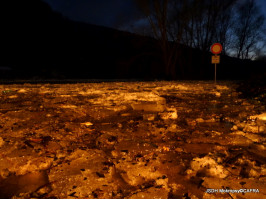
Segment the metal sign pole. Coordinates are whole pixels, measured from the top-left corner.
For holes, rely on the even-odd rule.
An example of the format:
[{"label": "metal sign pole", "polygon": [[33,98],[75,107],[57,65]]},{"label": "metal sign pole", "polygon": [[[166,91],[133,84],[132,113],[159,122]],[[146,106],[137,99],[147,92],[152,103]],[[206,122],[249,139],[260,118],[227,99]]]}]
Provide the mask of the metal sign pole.
[{"label": "metal sign pole", "polygon": [[215,86],[216,84],[216,62],[215,64]]}]

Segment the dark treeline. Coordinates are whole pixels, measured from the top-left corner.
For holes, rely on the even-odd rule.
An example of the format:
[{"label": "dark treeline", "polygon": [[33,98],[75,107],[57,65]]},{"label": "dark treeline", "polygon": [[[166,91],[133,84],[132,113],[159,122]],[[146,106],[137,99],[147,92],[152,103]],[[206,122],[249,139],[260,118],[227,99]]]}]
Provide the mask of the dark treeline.
[{"label": "dark treeline", "polygon": [[[150,20],[152,26],[150,30],[154,33],[155,37],[144,36],[79,22],[74,22],[53,11],[49,5],[39,0],[1,0],[0,5],[0,68],[1,78],[42,79],[48,79],[52,78],[61,79],[73,78],[77,79],[110,78],[169,79],[213,79],[214,67],[211,63],[210,45],[214,42],[220,42],[226,47],[218,66],[217,79],[244,79],[252,73],[263,73],[263,60],[255,62],[247,59],[256,46],[255,37],[247,42],[240,42],[244,40],[235,40],[244,45],[239,49],[235,47],[236,58],[229,57],[232,42],[230,37],[232,29],[222,32],[231,22],[227,16],[234,13],[231,1],[218,1],[229,3],[222,6],[223,10],[217,12],[212,9],[220,7],[211,3],[217,1],[205,1],[210,3],[203,6],[187,3],[195,1],[149,1],[140,5],[146,15]],[[170,8],[168,3],[180,2],[184,4],[173,4]],[[219,25],[219,31],[213,31]],[[248,45],[251,40],[253,45]],[[153,3],[154,9],[150,9]],[[192,12],[189,6],[193,6]],[[7,67],[13,69],[8,71]],[[240,31],[240,27],[235,32]],[[236,9],[241,7],[233,7]]]},{"label": "dark treeline", "polygon": [[[210,62],[208,53],[211,45],[217,42],[221,43],[223,47],[223,55],[228,55],[243,59],[250,59],[256,57],[260,57],[260,51],[265,44],[265,33],[263,29],[264,21],[264,16],[260,13],[255,0],[178,0],[134,0],[144,15],[148,20],[150,25],[148,34],[158,39],[160,45],[165,68],[165,73],[172,78],[175,78],[176,64],[180,67],[185,66],[189,66],[189,59],[193,59],[192,52],[184,57],[183,44],[191,49],[199,49],[202,53],[198,61],[199,65],[205,68],[206,62]],[[167,41],[173,41],[175,45],[172,45]],[[200,72],[204,72],[203,68]]]}]

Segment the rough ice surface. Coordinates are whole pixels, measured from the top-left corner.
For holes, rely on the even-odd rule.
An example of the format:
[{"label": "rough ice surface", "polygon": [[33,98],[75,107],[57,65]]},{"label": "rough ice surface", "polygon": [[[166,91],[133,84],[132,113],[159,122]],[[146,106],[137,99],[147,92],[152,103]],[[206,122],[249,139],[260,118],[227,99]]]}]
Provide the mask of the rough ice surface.
[{"label": "rough ice surface", "polygon": [[[265,144],[266,116],[265,105],[255,100],[251,101],[239,98],[235,89],[237,85],[233,82],[219,82],[216,86],[211,82],[205,81],[163,82],[131,82],[64,84],[44,84],[0,85],[0,198],[7,198],[136,198],[265,198],[266,154]],[[207,189],[218,189],[228,188],[233,189],[258,189],[260,192],[232,193],[207,193]]]}]

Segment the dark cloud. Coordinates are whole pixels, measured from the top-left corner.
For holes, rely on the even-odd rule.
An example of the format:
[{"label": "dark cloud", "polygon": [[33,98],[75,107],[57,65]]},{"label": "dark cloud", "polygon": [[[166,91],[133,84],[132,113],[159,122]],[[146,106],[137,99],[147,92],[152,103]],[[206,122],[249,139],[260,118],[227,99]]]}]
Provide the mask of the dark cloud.
[{"label": "dark cloud", "polygon": [[133,1],[134,0],[43,0],[51,5],[53,9],[61,13],[65,16],[73,20],[85,22],[93,24],[99,25],[116,28],[126,23],[130,23],[134,19],[137,14],[137,9]]},{"label": "dark cloud", "polygon": [[[61,13],[65,16],[71,19],[76,21],[80,21],[103,26],[114,28],[122,30],[133,31],[139,32],[139,30],[133,30],[136,29],[143,29],[140,31],[147,32],[144,29],[149,29],[147,26],[148,22],[144,20],[142,15],[135,5],[134,0],[42,0],[50,4],[53,9]],[[257,4],[266,17],[266,0],[256,0]]]},{"label": "dark cloud", "polygon": [[266,17],[266,0],[257,0],[257,2],[258,6],[262,9],[261,10],[264,14]]}]

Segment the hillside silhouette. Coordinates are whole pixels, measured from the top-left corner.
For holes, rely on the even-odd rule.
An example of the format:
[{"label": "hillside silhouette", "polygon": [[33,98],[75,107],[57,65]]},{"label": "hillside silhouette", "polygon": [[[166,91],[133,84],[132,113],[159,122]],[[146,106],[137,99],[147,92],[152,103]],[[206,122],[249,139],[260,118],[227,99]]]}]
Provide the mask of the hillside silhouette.
[{"label": "hillside silhouette", "polygon": [[[159,44],[155,39],[113,29],[85,23],[72,21],[52,10],[48,4],[40,0],[2,0],[0,3],[0,26],[1,32],[0,41],[1,45],[0,56],[0,66],[7,67],[13,70],[2,70],[0,75],[2,79],[85,79],[97,78],[106,79],[120,78],[127,79],[131,78],[142,79],[165,79]],[[214,67],[211,63],[211,53],[189,48],[183,45],[180,60],[176,67],[177,79],[213,79]],[[242,79],[248,77],[252,72],[260,73],[264,70],[262,65],[248,60],[241,60],[222,55],[221,62],[218,66],[217,79]],[[258,66],[255,68],[251,66]]]}]

